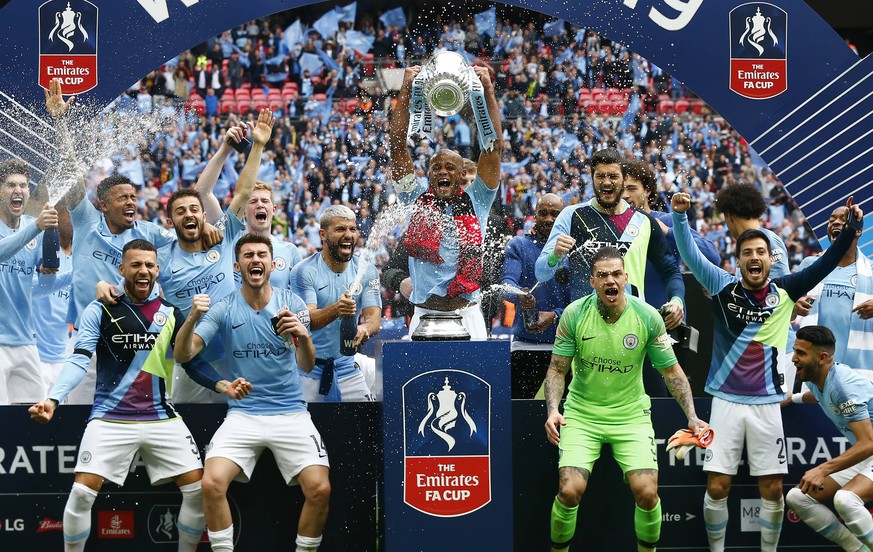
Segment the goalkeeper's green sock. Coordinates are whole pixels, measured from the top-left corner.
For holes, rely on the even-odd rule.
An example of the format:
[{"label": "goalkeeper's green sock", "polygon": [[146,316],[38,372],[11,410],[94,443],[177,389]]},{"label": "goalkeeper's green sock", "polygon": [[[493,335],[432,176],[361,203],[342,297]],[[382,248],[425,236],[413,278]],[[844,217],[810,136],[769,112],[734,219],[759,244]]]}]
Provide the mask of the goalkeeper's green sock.
[{"label": "goalkeeper's green sock", "polygon": [[565,506],[556,496],[553,503],[551,514],[551,532],[552,550],[556,552],[569,550],[569,544],[574,535],[577,520],[578,506],[572,507]]},{"label": "goalkeeper's green sock", "polygon": [[638,552],[647,552],[655,550],[660,537],[662,515],[660,499],[655,507],[650,510],[645,510],[637,506],[635,507],[634,520],[635,531],[638,542]]}]

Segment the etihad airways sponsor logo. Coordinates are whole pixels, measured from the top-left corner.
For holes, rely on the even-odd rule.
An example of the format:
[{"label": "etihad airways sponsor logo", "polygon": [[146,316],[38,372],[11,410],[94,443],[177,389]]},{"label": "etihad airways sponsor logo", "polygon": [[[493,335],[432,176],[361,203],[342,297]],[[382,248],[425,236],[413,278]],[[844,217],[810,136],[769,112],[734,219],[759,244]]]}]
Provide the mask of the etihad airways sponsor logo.
[{"label": "etihad airways sponsor logo", "polygon": [[119,345],[123,345],[122,349],[145,350],[153,348],[158,335],[159,334],[143,333],[125,333],[121,334],[116,334],[111,337],[112,343]]}]

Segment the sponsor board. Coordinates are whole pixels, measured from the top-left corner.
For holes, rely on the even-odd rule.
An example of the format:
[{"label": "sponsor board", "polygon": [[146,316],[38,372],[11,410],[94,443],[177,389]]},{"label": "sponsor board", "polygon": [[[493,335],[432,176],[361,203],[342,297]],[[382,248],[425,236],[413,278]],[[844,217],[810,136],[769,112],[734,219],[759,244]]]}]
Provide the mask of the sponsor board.
[{"label": "sponsor board", "polygon": [[738,6],[729,12],[730,35],[730,89],[741,96],[752,99],[768,99],[787,91],[787,34],[788,15],[786,11],[775,5],[764,2],[753,2]]},{"label": "sponsor board", "polygon": [[51,79],[60,78],[64,94],[81,94],[97,86],[98,80],[97,67],[98,9],[96,5],[86,0],[51,0],[39,6],[39,68],[38,79],[40,86],[47,89]]},{"label": "sponsor board", "polygon": [[98,511],[97,537],[101,539],[133,539],[135,535],[134,528],[134,512],[131,510],[119,510],[117,511]]},{"label": "sponsor board", "polygon": [[477,376],[466,371],[447,369],[423,373],[407,381],[403,387],[405,468],[404,503],[428,515],[445,517],[462,516],[477,510],[491,501],[490,453],[490,419],[491,385]]}]

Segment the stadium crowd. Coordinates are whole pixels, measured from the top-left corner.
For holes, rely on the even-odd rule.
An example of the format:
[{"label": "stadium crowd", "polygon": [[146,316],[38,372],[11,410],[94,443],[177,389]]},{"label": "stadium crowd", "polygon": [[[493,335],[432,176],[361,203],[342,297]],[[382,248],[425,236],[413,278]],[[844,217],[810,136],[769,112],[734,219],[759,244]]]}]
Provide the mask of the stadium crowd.
[{"label": "stadium crowd", "polygon": [[[512,326],[513,398],[545,398],[547,439],[559,448],[559,489],[551,510],[551,550],[565,552],[574,537],[578,507],[603,442],[610,442],[636,501],[634,521],[639,550],[655,550],[662,524],[650,397],[672,395],[687,416],[689,428],[669,440],[680,461],[692,447],[713,445],[703,464],[708,476],[703,515],[711,550],[724,550],[728,494],[747,434],[761,497],[761,550],[776,550],[784,514],[781,407],[819,400],[831,370],[847,383],[825,392],[832,405],[853,405],[843,413],[857,442],[835,460],[808,471],[800,487],[831,495],[848,528],[839,533],[816,499],[788,494],[804,522],[843,547],[873,546],[873,517],[861,507],[873,489],[858,473],[870,470],[872,373],[860,358],[873,348],[873,268],[857,247],[864,213],[851,197],[829,217],[830,248],[818,259],[819,244],[781,184],[727,123],[662,70],[628,49],[593,32],[528,14],[498,22],[496,8],[460,17],[420,12],[411,32],[402,8],[356,17],[354,2],[306,23],[286,13],[241,25],[175,58],[137,83],[107,111],[163,122],[121,155],[92,164],[84,180],[73,178],[58,208],[47,202],[35,218],[24,213],[31,191],[24,161],[0,161],[0,253],[6,302],[19,305],[0,350],[9,390],[0,403],[29,403],[31,418],[46,424],[63,403],[94,402],[64,519],[65,551],[83,550],[91,530],[90,510],[105,480],[123,484],[132,454],[152,442],[173,443],[146,460],[154,485],[172,479],[182,492],[179,551],[195,550],[207,525],[212,550],[233,550],[234,527],[226,492],[232,480],[248,480],[263,448],[271,448],[287,484],[300,483],[305,498],[295,543],[297,552],[318,550],[331,492],[326,448],[306,409],[309,402],[380,400],[372,359],[357,350],[394,319],[414,330],[424,317],[454,312],[473,339],[485,339],[494,326]],[[466,112],[436,120],[433,138],[407,139],[421,63],[440,50],[455,51],[469,60],[476,126]],[[705,389],[713,398],[710,424],[697,417],[691,388],[679,360],[694,331],[684,324],[688,310],[681,262],[711,298],[714,324],[713,353]],[[172,403],[228,401],[229,414],[207,449],[205,464]],[[46,92],[46,108],[55,125],[60,175],[81,170],[67,121],[70,105],[55,78]],[[377,233],[378,217],[396,203],[406,207],[403,223]],[[856,416],[851,388],[863,388],[867,410]],[[812,393],[783,377],[790,362]],[[644,381],[645,366],[657,368],[661,382]],[[789,326],[799,315],[796,345]],[[70,394],[84,382],[84,401]],[[612,428],[589,431],[601,418]],[[32,335],[52,327],[50,339]],[[100,442],[122,442],[98,451]]]},{"label": "stadium crowd", "polygon": [[[356,211],[364,242],[379,212],[396,200],[387,149],[388,117],[395,99],[379,70],[423,63],[438,48],[463,52],[469,59],[492,68],[504,125],[503,174],[496,213],[505,221],[505,232],[513,235],[530,228],[538,197],[553,191],[569,204],[592,199],[591,179],[583,167],[593,151],[609,145],[655,166],[659,185],[658,202],[665,211],[676,191],[688,191],[695,202],[690,217],[694,229],[716,244],[728,269],[736,265],[733,243],[713,198],[725,184],[744,182],[758,187],[769,204],[763,223],[785,240],[792,269],[819,245],[778,180],[726,122],[661,69],[625,47],[595,33],[536,15],[498,19],[490,35],[478,30],[475,18],[422,13],[414,25],[405,26],[405,16],[378,19],[363,13],[354,23],[336,22],[336,32],[323,36],[312,27],[304,33],[287,12],[242,25],[183,53],[135,84],[117,105],[145,111],[186,107],[186,122],[142,143],[123,165],[139,190],[139,217],[167,224],[166,200],[174,190],[192,185],[220,144],[223,131],[240,120],[253,120],[258,109],[268,106],[278,119],[261,163],[259,179],[273,185],[276,208],[274,234],[296,245],[304,258],[320,248],[317,218],[328,205],[340,203]],[[478,145],[467,121],[457,116],[438,120],[433,144],[423,140],[413,152],[420,178],[425,172],[426,158],[446,146],[474,159]],[[215,193],[226,205],[246,156],[232,153]],[[407,312],[399,294],[385,296],[386,316]],[[368,49],[357,44],[360,32],[374,39]],[[389,238],[385,253],[391,253],[398,240]]]}]

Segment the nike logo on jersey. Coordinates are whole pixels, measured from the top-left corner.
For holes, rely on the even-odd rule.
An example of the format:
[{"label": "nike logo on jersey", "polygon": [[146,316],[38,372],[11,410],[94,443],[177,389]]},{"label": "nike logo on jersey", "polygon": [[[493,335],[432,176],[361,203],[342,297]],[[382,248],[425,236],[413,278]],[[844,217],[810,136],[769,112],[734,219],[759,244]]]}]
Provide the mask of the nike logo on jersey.
[{"label": "nike logo on jersey", "polygon": [[234,329],[234,330],[240,327],[246,323],[244,322],[239,324],[233,325],[232,324],[232,329]]},{"label": "nike logo on jersey", "polygon": [[123,316],[116,318],[112,318],[109,322],[113,324],[116,323],[121,320],[125,318],[127,316]]},{"label": "nike logo on jersey", "polygon": [[582,336],[584,337],[580,337],[579,340],[584,342],[585,341],[590,340],[595,338],[597,336],[592,336],[588,337]]},{"label": "nike logo on jersey", "polygon": [[324,286],[323,286],[316,291],[320,291],[319,292],[323,290],[329,286],[329,284]]},{"label": "nike logo on jersey", "polygon": [[180,269],[171,270],[171,274],[175,274],[184,269],[182,268],[178,268]]}]

